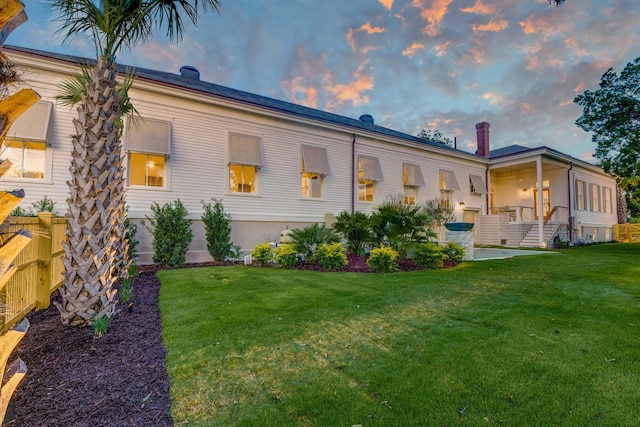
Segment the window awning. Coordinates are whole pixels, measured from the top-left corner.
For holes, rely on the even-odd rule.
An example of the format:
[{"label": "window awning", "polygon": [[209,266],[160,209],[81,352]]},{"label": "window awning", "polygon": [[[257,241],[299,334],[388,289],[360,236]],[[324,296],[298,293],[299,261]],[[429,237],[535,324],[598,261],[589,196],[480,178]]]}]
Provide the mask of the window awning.
[{"label": "window awning", "polygon": [[330,174],[330,170],[326,148],[320,147],[316,147],[305,145],[301,145],[302,165],[302,171],[310,173],[316,173],[320,175],[326,175]]},{"label": "window awning", "polygon": [[460,190],[457,180],[456,180],[454,172],[450,170],[440,169],[439,173],[440,177],[440,189],[443,190],[453,191],[454,190]]},{"label": "window awning", "polygon": [[229,144],[229,163],[256,166],[260,167],[264,165],[263,157],[263,153],[261,141],[259,137],[236,134],[230,134]]},{"label": "window awning", "polygon": [[485,183],[482,177],[478,175],[476,175],[470,174],[469,176],[470,180],[473,185],[474,189],[474,193],[481,194],[488,194]]},{"label": "window awning", "polygon": [[358,155],[359,171],[361,174],[360,178],[366,180],[378,182],[383,182],[383,177],[379,160],[377,157],[373,157],[364,155]]},{"label": "window awning", "polygon": [[16,140],[40,142],[47,142],[51,143],[51,139],[50,131],[52,128],[50,124],[52,116],[53,106],[52,102],[42,101],[38,101],[17,118],[7,133],[6,139],[11,140]]},{"label": "window awning", "polygon": [[128,121],[125,139],[125,149],[129,151],[148,153],[161,154],[169,156],[171,151],[171,122],[153,119],[144,119],[134,124]]},{"label": "window awning", "polygon": [[421,187],[425,186],[425,182],[419,165],[414,164],[410,163],[403,163],[404,186],[408,186]]}]

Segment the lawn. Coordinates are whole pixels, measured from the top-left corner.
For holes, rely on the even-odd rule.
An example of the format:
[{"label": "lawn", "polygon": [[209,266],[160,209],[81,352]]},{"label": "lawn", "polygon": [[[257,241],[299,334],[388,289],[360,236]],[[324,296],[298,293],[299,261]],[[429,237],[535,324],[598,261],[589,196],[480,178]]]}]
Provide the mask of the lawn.
[{"label": "lawn", "polygon": [[160,300],[174,423],[207,426],[404,426],[485,425],[604,426],[637,425],[640,414],[640,244],[609,244],[566,249],[553,254],[464,263],[455,269],[386,274],[329,273],[240,266],[188,269],[157,272],[162,284]]}]

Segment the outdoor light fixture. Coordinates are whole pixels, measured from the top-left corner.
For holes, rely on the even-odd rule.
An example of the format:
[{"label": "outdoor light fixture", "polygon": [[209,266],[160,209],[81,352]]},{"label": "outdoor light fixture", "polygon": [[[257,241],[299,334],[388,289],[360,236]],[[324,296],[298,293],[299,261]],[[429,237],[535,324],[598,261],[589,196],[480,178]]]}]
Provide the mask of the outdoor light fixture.
[{"label": "outdoor light fixture", "polygon": [[462,200],[460,203],[460,205],[459,203],[461,209],[464,209],[465,208],[465,204]]}]

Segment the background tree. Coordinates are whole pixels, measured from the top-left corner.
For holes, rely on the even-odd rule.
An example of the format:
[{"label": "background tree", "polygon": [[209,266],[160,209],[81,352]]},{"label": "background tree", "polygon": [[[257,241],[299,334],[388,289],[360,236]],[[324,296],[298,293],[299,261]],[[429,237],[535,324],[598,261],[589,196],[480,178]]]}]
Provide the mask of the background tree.
[{"label": "background tree", "polygon": [[112,287],[119,273],[115,271],[117,242],[124,237],[125,204],[124,197],[124,179],[119,119],[122,115],[116,80],[117,75],[115,57],[122,47],[130,48],[152,39],[154,29],[164,27],[171,41],[180,40],[184,32],[183,17],[187,17],[193,24],[197,24],[200,12],[210,7],[219,12],[218,0],[71,0],[46,0],[58,15],[65,43],[76,36],[89,36],[95,45],[97,60],[91,70],[91,76],[78,107],[78,118],[74,120],[75,134],[72,138],[71,178],[68,182],[70,194],[67,213],[67,243],[64,247],[65,282],[61,289],[62,303],[57,305],[63,322],[86,324],[93,319],[112,316],[115,312],[115,291]]},{"label": "background tree", "polygon": [[575,98],[574,102],[583,107],[583,115],[575,121],[579,127],[588,132],[592,132],[592,140],[596,145],[595,157],[599,159],[604,170],[617,176],[619,185],[626,195],[628,208],[632,216],[640,215],[640,57],[626,65],[623,71],[619,75],[611,68],[603,74],[600,84],[600,88],[594,91],[587,90]]},{"label": "background tree", "polygon": [[443,144],[449,146],[453,146],[452,140],[446,137],[438,130],[433,131],[429,130],[422,129],[417,135],[417,137],[426,140]]}]

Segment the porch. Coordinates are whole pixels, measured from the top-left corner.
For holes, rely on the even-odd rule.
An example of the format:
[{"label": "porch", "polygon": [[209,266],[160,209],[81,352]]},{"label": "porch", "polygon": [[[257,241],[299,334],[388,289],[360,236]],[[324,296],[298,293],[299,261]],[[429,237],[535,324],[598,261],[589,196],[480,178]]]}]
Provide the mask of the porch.
[{"label": "porch", "polygon": [[569,240],[568,208],[563,206],[554,206],[543,219],[542,226],[542,238],[541,238],[539,221],[535,220],[534,208],[523,206],[505,206],[492,208],[489,215],[481,215],[478,219],[478,226],[477,243],[485,245],[496,245],[510,247],[550,247],[555,237],[559,236],[561,240],[565,241]]}]

